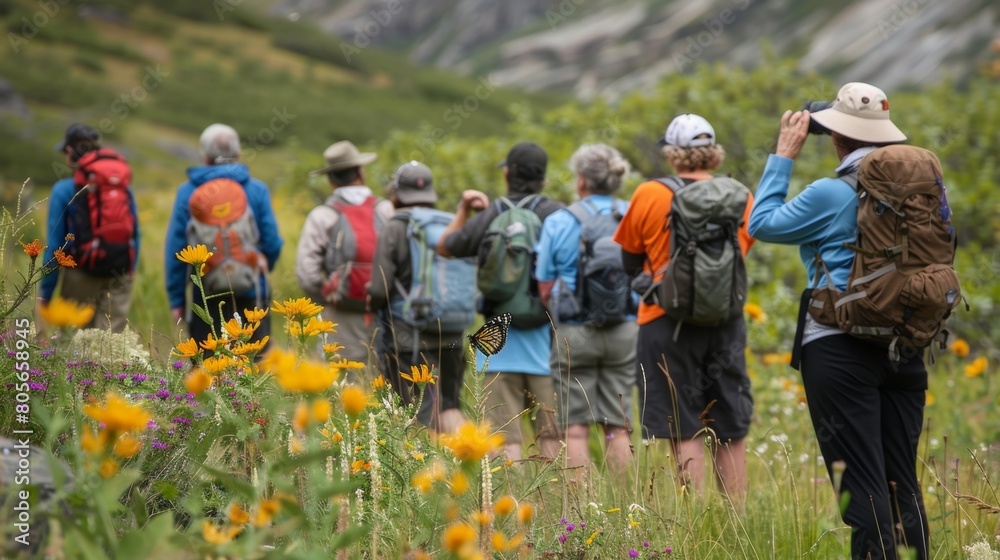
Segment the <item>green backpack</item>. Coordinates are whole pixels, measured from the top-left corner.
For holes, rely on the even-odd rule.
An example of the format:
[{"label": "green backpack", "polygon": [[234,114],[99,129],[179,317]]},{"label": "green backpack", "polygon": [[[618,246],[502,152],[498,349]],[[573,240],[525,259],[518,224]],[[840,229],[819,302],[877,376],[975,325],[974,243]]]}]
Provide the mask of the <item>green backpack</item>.
[{"label": "green backpack", "polygon": [[671,256],[659,285],[658,302],[678,324],[687,323],[703,326],[720,326],[742,316],[747,292],[747,273],[738,238],[738,233],[750,194],[746,187],[730,177],[718,176],[711,179],[688,184],[675,177],[656,180],[673,191],[673,201],[667,224],[670,229],[670,248]]},{"label": "green backpack", "polygon": [[488,226],[479,248],[478,257],[477,285],[485,300],[484,313],[487,317],[509,312],[512,317],[512,326],[523,329],[536,327],[548,323],[548,316],[538,294],[537,283],[534,278],[535,246],[540,236],[542,221],[534,210],[545,199],[538,195],[529,195],[515,204],[505,197],[498,198],[495,203],[498,214]]}]

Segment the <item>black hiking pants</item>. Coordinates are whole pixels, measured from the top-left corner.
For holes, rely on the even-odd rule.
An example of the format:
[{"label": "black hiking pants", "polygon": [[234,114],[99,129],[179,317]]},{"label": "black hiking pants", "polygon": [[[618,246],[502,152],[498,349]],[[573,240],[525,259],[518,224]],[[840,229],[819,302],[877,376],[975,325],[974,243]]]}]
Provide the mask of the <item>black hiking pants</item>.
[{"label": "black hiking pants", "polygon": [[833,482],[836,461],[845,464],[839,491],[850,495],[848,505],[842,512],[843,521],[852,527],[851,554],[854,559],[897,559],[897,547],[907,547],[920,560],[928,558],[928,525],[916,470],[918,440],[921,433],[928,378],[921,354],[905,357],[898,363],[890,362],[886,348],[844,334],[819,338],[802,347],[802,377],[811,417],[822,454]]}]

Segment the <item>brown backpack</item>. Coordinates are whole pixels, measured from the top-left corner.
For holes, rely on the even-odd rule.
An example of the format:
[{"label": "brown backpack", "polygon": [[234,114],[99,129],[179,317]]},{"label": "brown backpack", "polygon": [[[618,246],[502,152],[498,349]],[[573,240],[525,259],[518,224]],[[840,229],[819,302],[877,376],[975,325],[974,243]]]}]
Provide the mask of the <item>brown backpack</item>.
[{"label": "brown backpack", "polygon": [[[891,145],[874,151],[863,159],[857,174],[840,177],[855,188],[859,197],[856,244],[844,244],[856,252],[846,292],[842,293],[831,285],[813,291],[809,312],[818,322],[837,327],[857,337],[887,344],[891,360],[900,360],[900,347],[925,348],[937,341],[944,347],[947,337],[944,322],[961,300],[960,283],[953,264],[957,242],[938,158],[929,150],[905,145]],[[825,267],[817,255],[817,276]]]}]

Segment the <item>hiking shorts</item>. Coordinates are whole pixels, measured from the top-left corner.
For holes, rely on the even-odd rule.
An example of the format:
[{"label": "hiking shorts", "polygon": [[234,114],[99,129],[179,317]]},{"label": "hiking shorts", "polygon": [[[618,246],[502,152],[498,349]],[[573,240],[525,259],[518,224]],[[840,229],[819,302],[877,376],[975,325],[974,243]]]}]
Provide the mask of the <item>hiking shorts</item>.
[{"label": "hiking shorts", "polygon": [[750,383],[746,370],[746,328],[742,317],[720,327],[703,327],[684,323],[674,339],[677,322],[665,316],[639,327],[636,368],[639,406],[643,438],[691,439],[698,435],[713,435],[720,442],[740,440],[747,436],[753,412],[753,402]]},{"label": "hiking shorts", "polygon": [[562,426],[578,424],[589,425],[594,423],[623,427],[632,425],[632,406],[635,381],[636,337],[639,326],[631,321],[608,327],[598,328],[575,324],[557,324],[550,362],[554,385],[558,398],[559,419]]},{"label": "hiking shorts", "polygon": [[504,434],[507,443],[523,443],[524,438],[522,423],[525,416],[532,419],[536,439],[542,436],[556,438],[560,433],[556,419],[554,388],[551,375],[522,374],[518,373],[486,373],[484,381],[485,403],[485,416],[494,430]]}]

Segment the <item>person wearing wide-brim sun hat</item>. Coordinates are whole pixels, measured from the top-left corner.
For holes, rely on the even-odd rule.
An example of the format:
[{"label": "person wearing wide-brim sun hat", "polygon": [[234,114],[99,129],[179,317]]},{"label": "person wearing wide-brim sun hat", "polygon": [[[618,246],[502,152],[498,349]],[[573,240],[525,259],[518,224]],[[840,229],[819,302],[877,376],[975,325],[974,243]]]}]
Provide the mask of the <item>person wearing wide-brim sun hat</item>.
[{"label": "person wearing wide-brim sun hat", "polygon": [[[839,329],[818,323],[806,310],[809,304],[808,289],[803,297],[792,366],[800,367],[813,426],[832,481],[836,463],[844,465],[839,491],[850,496],[842,517],[852,528],[852,558],[897,558],[897,545],[904,545],[920,559],[928,558],[928,526],[916,470],[916,449],[921,430],[928,375],[920,355],[892,363],[884,347],[855,337]],[[844,84],[830,107],[814,113],[787,111],[783,114],[775,153],[769,157],[760,182],[748,229],[758,241],[797,245],[810,278],[816,278],[817,256],[828,269],[814,288],[832,283],[840,290],[845,291],[855,254],[847,245],[856,243],[858,195],[844,177],[856,172],[863,158],[879,147],[904,142],[906,137],[890,118],[889,100],[883,90],[865,83]],[[841,162],[835,171],[837,178],[820,178],[786,202],[793,163],[808,135],[811,120],[827,130]],[[901,527],[903,540],[895,542]]]},{"label": "person wearing wide-brim sun hat", "polygon": [[374,255],[378,234],[394,215],[393,202],[375,196],[367,185],[364,167],[376,160],[376,153],[362,152],[350,141],[339,141],[329,146],[323,153],[325,165],[309,175],[325,175],[333,191],[325,201],[310,211],[302,228],[296,256],[296,273],[299,284],[307,296],[325,306],[322,317],[337,324],[334,340],[344,347],[337,352],[338,357],[367,363],[371,358],[377,323],[368,307],[366,288],[371,279]]}]

